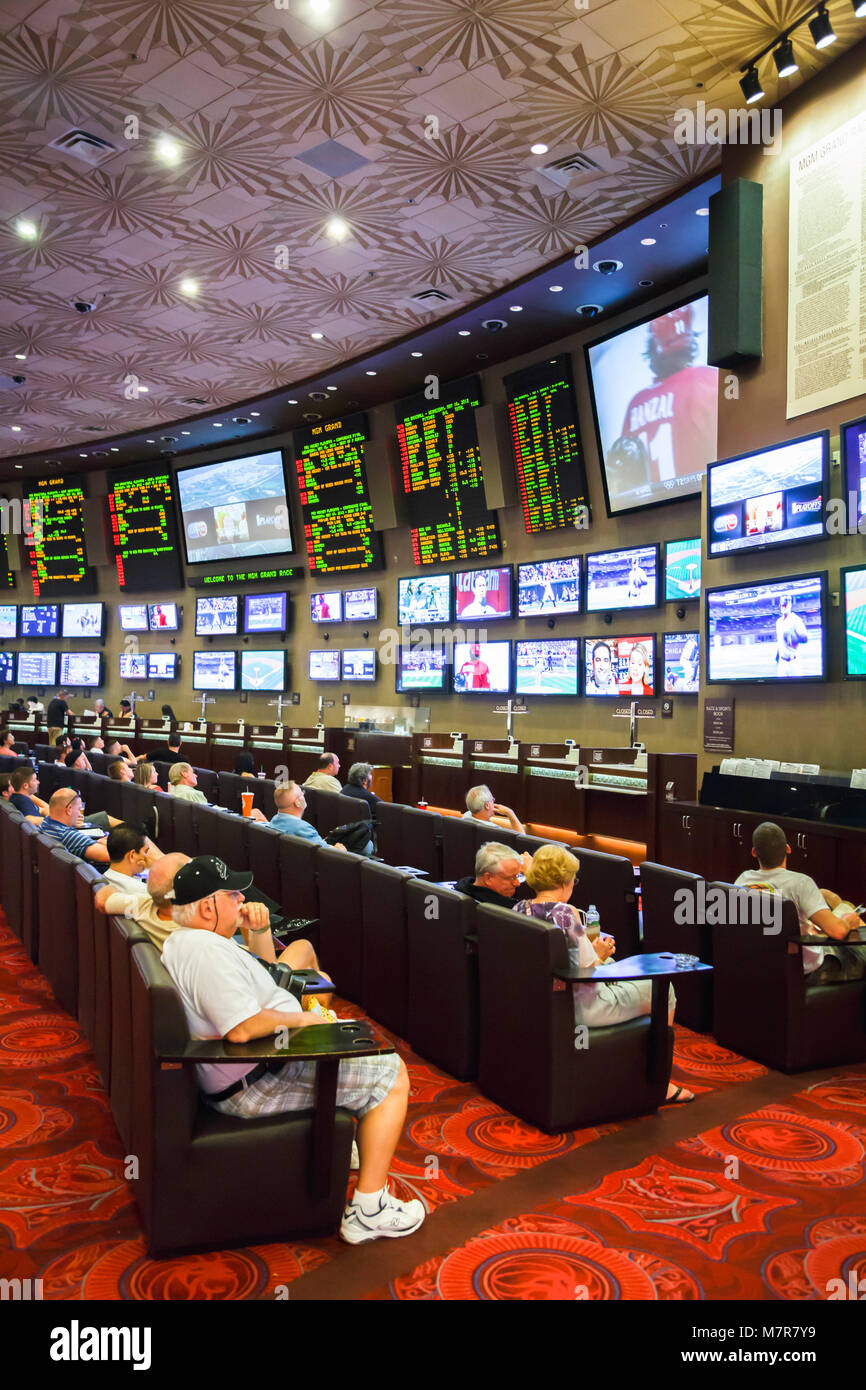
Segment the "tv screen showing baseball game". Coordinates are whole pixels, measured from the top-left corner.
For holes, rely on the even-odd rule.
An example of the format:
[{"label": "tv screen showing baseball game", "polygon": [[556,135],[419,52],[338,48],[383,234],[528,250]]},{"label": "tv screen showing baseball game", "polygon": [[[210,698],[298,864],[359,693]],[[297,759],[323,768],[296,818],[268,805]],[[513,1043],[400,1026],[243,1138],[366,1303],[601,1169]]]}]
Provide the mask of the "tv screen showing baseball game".
[{"label": "tv screen showing baseball game", "polygon": [[312,650],[308,653],[309,663],[308,668],[310,681],[338,681],[340,677],[340,650],[329,650]]},{"label": "tv screen showing baseball game", "polygon": [[62,652],[60,656],[60,667],[59,680],[62,687],[88,687],[99,688],[103,683],[103,652]]},{"label": "tv screen showing baseball game", "polygon": [[286,592],[262,594],[248,594],[244,596],[244,631],[248,634],[256,633],[285,632],[287,625],[288,605]]},{"label": "tv screen showing baseball game", "polygon": [[698,694],[700,682],[700,653],[699,632],[665,632],[663,642],[664,674],[664,694]]},{"label": "tv screen showing baseball game", "polygon": [[245,691],[284,691],[286,682],[286,652],[284,648],[267,650],[243,651],[240,654],[240,690]]},{"label": "tv screen showing baseball game", "polygon": [[10,605],[2,604],[0,608],[0,638],[7,640],[16,639],[18,630],[18,611],[16,605]]},{"label": "tv screen showing baseball game", "polygon": [[147,676],[149,680],[173,680],[177,678],[178,673],[179,655],[173,653],[148,653],[147,660]]},{"label": "tv screen showing baseball game", "polygon": [[454,576],[455,622],[490,621],[512,617],[512,566],[499,567],[459,571]]},{"label": "tv screen showing baseball game", "polygon": [[591,637],[583,639],[584,692],[587,697],[649,698],[656,694],[655,669],[655,635],[619,637]]},{"label": "tv screen showing baseball game", "polygon": [[442,691],[446,690],[448,664],[445,651],[441,648],[420,647],[415,649],[404,647],[399,654],[396,672],[396,692],[401,693],[421,690],[428,691]]},{"label": "tv screen showing baseball game", "polygon": [[342,651],[342,680],[349,682],[374,682],[376,678],[376,651],[372,648],[367,649],[347,649]]},{"label": "tv screen showing baseball game", "polygon": [[119,617],[121,630],[125,632],[145,632],[149,630],[148,615],[148,604],[133,604],[131,605],[119,605]]},{"label": "tv screen showing baseball game", "polygon": [[746,682],[766,682],[826,679],[826,572],[762,583],[706,591],[706,678],[709,683]]},{"label": "tv screen showing baseball game", "polygon": [[398,623],[401,627],[409,625],[430,625],[448,623],[451,617],[451,593],[452,577],[450,573],[430,576],[402,578],[398,579]]},{"label": "tv screen showing baseball game", "polygon": [[234,691],[236,684],[236,675],[237,653],[233,651],[217,651],[208,650],[194,652],[193,680],[192,685],[194,690]]},{"label": "tv screen showing baseball game", "polygon": [[63,638],[78,637],[101,638],[103,633],[104,611],[104,604],[100,602],[87,602],[85,603],[63,603],[62,608],[62,634]]},{"label": "tv screen showing baseball game", "polygon": [[482,693],[505,694],[510,692],[511,676],[510,666],[511,643],[505,641],[476,643],[458,642],[454,644],[452,689],[457,693],[470,694]]},{"label": "tv screen showing baseball game", "polygon": [[760,451],[710,464],[707,475],[707,522],[708,550],[711,557],[737,551],[757,549],[824,537],[825,531],[824,505],[828,497],[829,467],[829,431],[824,431]]},{"label": "tv screen showing baseball game", "polygon": [[560,640],[518,640],[515,645],[515,693],[521,695],[553,696],[558,695],[577,696],[579,688],[578,639]]},{"label": "tv screen showing baseball game", "polygon": [[665,602],[681,602],[699,599],[701,586],[701,537],[690,539],[665,542]]},{"label": "tv screen showing baseball game", "polygon": [[378,607],[378,592],[376,588],[363,588],[354,590],[346,590],[343,596],[344,604],[344,617],[347,622],[353,621],[376,620]]},{"label": "tv screen showing baseball game", "polygon": [[216,635],[236,635],[238,631],[238,596],[221,595],[196,598],[195,636]]},{"label": "tv screen showing baseball game", "polygon": [[866,679],[866,568],[858,566],[843,569],[841,573],[845,647],[845,676],[850,679]]},{"label": "tv screen showing baseball game", "polygon": [[148,617],[151,631],[168,631],[179,630],[179,617],[178,604],[173,603],[161,603],[148,605]]},{"label": "tv screen showing baseball game", "polygon": [[311,613],[311,621],[315,623],[338,623],[343,621],[342,595],[341,591],[318,592],[310,595]]},{"label": "tv screen showing baseball game", "polygon": [[657,605],[658,569],[658,545],[648,546],[588,555],[586,559],[586,612],[652,607]]},{"label": "tv screen showing baseball game", "polygon": [[550,616],[581,612],[581,556],[573,556],[556,559],[519,564],[517,570],[518,602],[518,617]]},{"label": "tv screen showing baseball game", "polygon": [[119,658],[119,673],[122,680],[127,681],[147,680],[148,668],[148,657],[143,654],[121,654]]},{"label": "tv screen showing baseball game", "polygon": [[707,364],[708,296],[704,294],[680,306],[616,332],[585,349],[608,515],[613,515],[698,494],[704,472],[717,453],[718,369]]},{"label": "tv screen showing baseball game", "polygon": [[282,454],[278,449],[230,460],[178,470],[176,475],[187,561],[189,565],[291,552],[293,546]]}]

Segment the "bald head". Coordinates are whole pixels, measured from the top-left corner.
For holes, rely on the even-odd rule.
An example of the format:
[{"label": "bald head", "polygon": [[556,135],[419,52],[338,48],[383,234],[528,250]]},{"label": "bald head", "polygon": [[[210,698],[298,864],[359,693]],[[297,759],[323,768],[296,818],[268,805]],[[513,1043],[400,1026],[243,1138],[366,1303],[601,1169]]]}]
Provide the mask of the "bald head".
[{"label": "bald head", "polygon": [[175,876],[180,868],[185,864],[190,862],[190,857],[181,853],[171,853],[165,855],[155,863],[149,872],[147,885],[149,894],[158,907],[170,906],[165,896],[172,888]]}]

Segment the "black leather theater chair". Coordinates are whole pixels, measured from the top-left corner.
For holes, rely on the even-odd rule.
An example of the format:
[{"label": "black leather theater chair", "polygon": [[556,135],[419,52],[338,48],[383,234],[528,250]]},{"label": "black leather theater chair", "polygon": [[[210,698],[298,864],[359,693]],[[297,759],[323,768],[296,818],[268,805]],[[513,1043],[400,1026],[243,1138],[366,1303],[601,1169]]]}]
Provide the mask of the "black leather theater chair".
[{"label": "black leather theater chair", "polygon": [[318,829],[318,821],[319,799],[326,794],[314,788],[309,788],[303,787],[306,802],[306,806],[303,818]]},{"label": "black leather theater chair", "polygon": [[76,910],[78,994],[77,1016],[83,1032],[94,1050],[100,1071],[105,1079],[108,1075],[107,1048],[110,1043],[110,1036],[97,1037],[96,1005],[96,989],[106,990],[108,959],[101,959],[97,968],[96,941],[96,920],[95,894],[104,884],[103,878],[92,865],[80,860],[76,862],[74,887]]},{"label": "black leather theater chair", "polygon": [[639,917],[634,867],[627,858],[582,848],[575,848],[570,851],[578,858],[580,866],[571,901],[572,905],[585,910],[593,903],[598,909],[602,932],[615,936],[617,958],[621,959],[641,952]]},{"label": "black leather theater chair", "polygon": [[279,832],[259,823],[248,822],[248,863],[257,889],[276,902],[281,902],[282,885],[279,859],[281,839]]},{"label": "black leather theater chair", "polygon": [[206,769],[197,766],[193,768],[197,778],[197,789],[203,793],[208,803],[212,805],[216,804],[218,799],[218,784],[219,774],[210,769]]},{"label": "black leather theater chair", "polygon": [[216,818],[216,855],[234,871],[249,870],[249,835],[252,822],[248,819],[227,811],[216,811],[212,813]]},{"label": "black leather theater chair", "polygon": [[24,823],[24,819],[8,802],[0,802],[0,898],[7,924],[14,934],[21,940],[22,934],[22,855],[20,826]]},{"label": "black leather theater chair", "polygon": [[56,841],[40,834],[37,838],[37,853],[40,884],[39,903],[39,939],[38,964],[51,987],[58,1004],[70,1014],[76,1015],[78,1006],[78,940],[75,885],[75,869],[80,860],[59,847]]},{"label": "black leather theater chair", "polygon": [[707,891],[722,889],[729,904],[726,925],[713,925],[714,1035],[720,1044],[767,1066],[787,1072],[866,1061],[866,981],[809,986],[803,970],[801,947],[794,940],[801,934],[796,906],[784,900],[779,922],[774,922],[766,908],[762,919],[761,895],[714,882]]},{"label": "black leather theater chair", "polygon": [[546,1132],[568,1130],[643,1114],[657,1109],[665,1097],[672,1063],[673,1029],[665,1027],[665,1056],[652,1059],[650,1019],[645,1017],[610,1027],[590,1030],[588,1048],[576,1049],[572,987],[557,979],[557,972],[569,972],[566,937],[556,927],[505,909],[481,906],[476,909],[480,994],[480,1044],[479,1087],[486,1096]]},{"label": "black leather theater chair", "polygon": [[[643,950],[650,953],[665,952],[694,954],[705,964],[713,964],[712,931],[710,925],[696,923],[700,899],[698,885],[703,882],[699,876],[647,861],[641,865],[641,889],[643,924]],[[676,1021],[698,1032],[711,1032],[713,1024],[713,975],[701,973],[693,975],[683,974],[676,979]],[[694,911],[689,911],[689,904],[694,904]],[[690,921],[677,920],[688,916]]]},{"label": "black leather theater chair", "polygon": [[366,861],[363,856],[331,848],[316,849],[316,865],[319,905],[319,959],[322,969],[328,973],[335,984],[338,994],[359,1004],[362,997],[362,960],[363,938],[361,922],[361,867]]},{"label": "black leather theater chair", "polygon": [[361,965],[361,1003],[368,1014],[402,1038],[407,1035],[408,958],[406,888],[412,876],[391,866],[364,860],[361,870],[361,930],[362,934]]},{"label": "black leather theater chair", "polygon": [[319,907],[317,847],[290,835],[279,834],[280,893],[273,896],[282,904],[284,912],[289,918],[314,920],[319,918]]},{"label": "black leather theater chair", "polygon": [[239,813],[242,809],[241,792],[246,791],[254,793],[255,782],[238,774],[220,771],[218,777],[216,804],[227,810]]},{"label": "black leather theater chair", "polygon": [[123,1144],[131,1151],[133,1138],[133,1116],[134,1098],[133,1075],[131,952],[135,945],[149,942],[149,937],[142,927],[127,918],[108,917],[108,932],[111,990],[111,1034],[110,1103],[113,1117]]},{"label": "black leather theater chair", "polygon": [[152,944],[138,944],[132,949],[132,1150],[140,1159],[140,1175],[133,1185],[151,1257],[208,1247],[254,1244],[335,1231],[346,1198],[353,1120],[347,1111],[335,1108],[327,1074],[338,1057],[391,1050],[371,1042],[368,1026],[352,1022],[298,1031],[290,1055],[304,1055],[319,1063],[319,1091],[316,1110],[248,1120],[223,1116],[201,1101],[190,1056],[215,1060],[255,1060],[274,1055],[272,1038],[238,1048],[218,1042],[191,1044],[179,998]]},{"label": "black leather theater chair", "polygon": [[19,827],[21,863],[21,924],[20,938],[31,960],[36,963],[38,956],[38,933],[39,929],[38,912],[39,895],[37,853],[37,841],[39,833],[37,827],[23,819]]},{"label": "black leather theater chair", "polygon": [[324,837],[339,826],[361,820],[371,820],[370,806],[361,799],[324,791],[318,792],[317,827],[319,834]]},{"label": "black leather theater chair", "polygon": [[195,809],[191,803],[167,795],[160,798],[158,806],[160,821],[160,846],[163,850],[183,853],[192,858],[199,854],[198,845],[197,823],[194,814]]},{"label": "black leather theater chair", "polygon": [[[392,860],[383,851],[377,838],[378,853],[388,863],[403,864],[425,872],[432,882],[442,879],[442,830],[443,818],[440,814],[411,807],[401,807],[401,826],[400,857]],[[384,806],[388,803],[384,803],[377,809],[381,818]]]},{"label": "black leather theater chair", "polygon": [[[475,823],[451,816],[442,816],[441,821],[442,863],[442,877],[444,881],[456,881],[470,874],[474,875],[474,865],[478,842]],[[483,828],[484,840],[497,841],[496,829],[494,826],[489,834]]]},{"label": "black leather theater chair", "polygon": [[476,903],[471,899],[446,887],[412,878],[407,885],[408,1005],[407,1038],[413,1050],[461,1081],[477,1077],[479,1013],[477,945],[474,939]]},{"label": "black leather theater chair", "polygon": [[217,810],[205,805],[186,802],[191,808],[198,855],[218,855],[219,819],[222,813]]},{"label": "black leather theater chair", "polygon": [[383,802],[377,809],[377,852],[384,862],[394,865],[409,861],[403,861],[403,822],[404,814],[409,808],[393,802]]}]

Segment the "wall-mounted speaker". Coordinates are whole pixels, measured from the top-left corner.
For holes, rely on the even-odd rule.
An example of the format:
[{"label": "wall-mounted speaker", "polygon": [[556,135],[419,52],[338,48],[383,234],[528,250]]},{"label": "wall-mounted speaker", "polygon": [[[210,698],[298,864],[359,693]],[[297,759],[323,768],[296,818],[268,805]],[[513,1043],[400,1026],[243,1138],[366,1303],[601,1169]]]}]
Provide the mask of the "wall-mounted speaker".
[{"label": "wall-mounted speaker", "polygon": [[759,359],[762,355],[762,265],[763,185],[744,179],[738,179],[712,196],[709,201],[708,283],[709,307],[708,363],[717,367],[729,367]]}]

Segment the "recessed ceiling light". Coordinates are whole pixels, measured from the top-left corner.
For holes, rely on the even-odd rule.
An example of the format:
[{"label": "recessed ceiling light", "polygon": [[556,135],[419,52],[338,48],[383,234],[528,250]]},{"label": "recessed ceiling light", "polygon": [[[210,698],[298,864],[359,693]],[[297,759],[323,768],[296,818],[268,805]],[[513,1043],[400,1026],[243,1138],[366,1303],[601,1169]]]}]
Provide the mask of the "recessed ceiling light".
[{"label": "recessed ceiling light", "polygon": [[293,398],[289,398],[291,399],[288,399],[287,403],[291,405],[296,405],[298,404],[298,400]]},{"label": "recessed ceiling light", "polygon": [[656,238],[650,237],[645,238],[641,239],[641,245],[646,246],[651,246],[656,244]]},{"label": "recessed ceiling light", "polygon": [[336,385],[331,385],[326,388],[329,392],[334,392],[338,389]]},{"label": "recessed ceiling light", "polygon": [[85,452],[81,452],[83,453],[79,453],[79,457],[83,459],[88,457],[87,453]]},{"label": "recessed ceiling light", "polygon": [[110,452],[119,452],[119,448],[115,446],[111,446],[110,448]]},{"label": "recessed ceiling light", "polygon": [[410,355],[414,358],[420,358],[424,355],[419,351],[413,351]]},{"label": "recessed ceiling light", "polygon": [[149,393],[149,386],[139,384],[138,388],[137,388],[139,392],[145,393]]},{"label": "recessed ceiling light", "polygon": [[697,216],[705,217],[709,215],[709,207],[702,207],[695,210]]},{"label": "recessed ceiling light", "polygon": [[459,330],[459,336],[469,336],[471,335],[469,330]]},{"label": "recessed ceiling light", "polygon": [[13,432],[20,432],[22,428],[20,425],[12,425],[11,428]]},{"label": "recessed ceiling light", "polygon": [[23,361],[27,359],[27,354],[23,352],[19,352],[14,354],[16,360],[20,360]]},{"label": "recessed ceiling light", "polygon": [[515,313],[523,311],[523,305],[510,305],[509,311]]},{"label": "recessed ceiling light", "polygon": [[327,222],[325,230],[327,235],[332,239],[339,241],[344,239],[349,234],[350,228],[345,219],[339,216],[334,216]]},{"label": "recessed ceiling light", "polygon": [[330,0],[308,0],[308,6],[311,13],[322,15],[327,13],[330,8]]},{"label": "recessed ceiling light", "polygon": [[375,377],[378,373],[374,370],[367,370],[365,374],[371,377]]},{"label": "recessed ceiling light", "polygon": [[555,293],[562,292],[563,288],[562,285],[555,284],[549,286],[549,291]]},{"label": "recessed ceiling light", "polygon": [[181,434],[185,436],[189,436],[191,432],[187,430],[181,430]]},{"label": "recessed ceiling light", "polygon": [[185,278],[180,281],[179,289],[182,294],[192,297],[197,295],[199,291],[199,282],[192,278]]},{"label": "recessed ceiling light", "polygon": [[311,337],[315,340],[321,340],[325,335],[321,332],[312,332]]},{"label": "recessed ceiling light", "polygon": [[651,279],[643,279],[638,282],[640,287],[651,287],[655,282]]},{"label": "recessed ceiling light", "polygon": [[542,155],[548,152],[549,146],[543,143],[536,143],[531,146],[531,152],[535,155]]},{"label": "recessed ceiling light", "polygon": [[155,152],[158,159],[163,163],[170,166],[176,165],[180,162],[181,154],[181,148],[178,142],[166,133],[159,136],[155,143]]},{"label": "recessed ceiling light", "polygon": [[146,439],[146,443],[151,444],[155,444],[156,440],[151,438],[147,438],[149,439]]},{"label": "recessed ceiling light", "polygon": [[29,240],[35,239],[38,235],[38,227],[36,223],[28,218],[18,218],[15,224],[15,228],[18,235],[24,239]]},{"label": "recessed ceiling light", "polygon": [[257,418],[260,416],[260,412],[256,411],[250,411],[251,418],[252,417]]},{"label": "recessed ceiling light", "polygon": [[223,427],[221,422],[212,422],[214,428],[219,428]]},{"label": "recessed ceiling light", "polygon": [[23,469],[23,465],[19,463],[14,464],[15,468],[20,470]]}]

